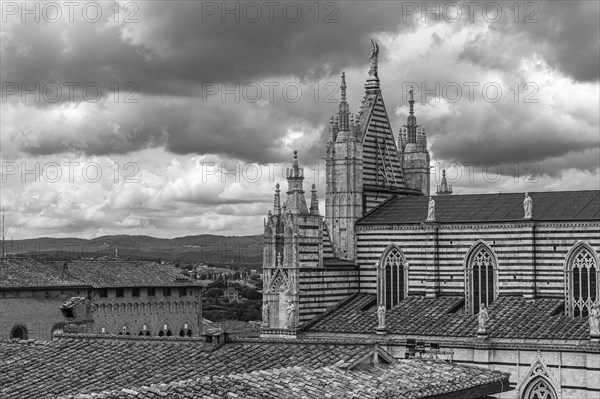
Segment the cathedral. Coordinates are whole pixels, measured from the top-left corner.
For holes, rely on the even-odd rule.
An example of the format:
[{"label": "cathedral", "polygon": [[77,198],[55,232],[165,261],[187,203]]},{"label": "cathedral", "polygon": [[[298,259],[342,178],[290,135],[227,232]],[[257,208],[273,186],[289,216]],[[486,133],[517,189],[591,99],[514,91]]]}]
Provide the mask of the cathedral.
[{"label": "cathedral", "polygon": [[317,191],[313,183],[308,205],[303,186],[303,173],[295,152],[292,167],[287,170],[288,187],[284,199],[277,184],[274,204],[265,221],[263,275],[264,283],[262,337],[287,339],[308,338],[376,342],[395,357],[445,356],[457,363],[510,372],[511,391],[500,396],[521,399],[596,398],[600,396],[600,348],[598,327],[600,227],[600,190],[454,195],[444,176],[435,196],[430,196],[430,159],[424,127],[417,123],[413,94],[409,94],[409,116],[396,137],[387,114],[378,75],[378,45],[373,43],[364,95],[356,114],[349,113],[344,73],[341,79],[341,96],[338,112],[330,117],[326,156],[325,216],[320,214]]}]

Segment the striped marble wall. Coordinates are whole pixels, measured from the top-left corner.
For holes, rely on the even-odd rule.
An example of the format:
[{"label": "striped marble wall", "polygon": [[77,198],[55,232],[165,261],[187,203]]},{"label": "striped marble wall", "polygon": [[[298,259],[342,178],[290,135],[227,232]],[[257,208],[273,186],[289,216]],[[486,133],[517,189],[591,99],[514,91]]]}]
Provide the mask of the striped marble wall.
[{"label": "striped marble wall", "polygon": [[[394,137],[387,115],[386,109],[381,94],[378,94],[374,104],[371,116],[363,140],[363,184],[367,186],[388,187],[404,187],[404,182],[402,176],[402,172]],[[384,171],[389,180],[386,183],[386,179],[380,172]]]},{"label": "striped marble wall", "polygon": [[388,245],[394,243],[402,249],[409,264],[409,293],[414,296],[437,292],[442,295],[464,295],[464,260],[470,248],[480,240],[488,244],[498,258],[498,287],[500,295],[528,295],[564,297],[564,264],[567,253],[578,241],[585,241],[600,253],[600,221],[580,222],[538,222],[524,221],[517,223],[445,224],[399,225],[393,226],[357,226],[357,263],[360,269],[362,292],[376,293],[376,276],[375,263]]},{"label": "striped marble wall", "polygon": [[320,268],[301,268],[299,271],[300,295],[299,299],[300,305],[300,324],[301,324],[320,314],[324,313],[327,309],[335,305],[340,301],[359,291],[359,271],[357,266],[328,266]]}]

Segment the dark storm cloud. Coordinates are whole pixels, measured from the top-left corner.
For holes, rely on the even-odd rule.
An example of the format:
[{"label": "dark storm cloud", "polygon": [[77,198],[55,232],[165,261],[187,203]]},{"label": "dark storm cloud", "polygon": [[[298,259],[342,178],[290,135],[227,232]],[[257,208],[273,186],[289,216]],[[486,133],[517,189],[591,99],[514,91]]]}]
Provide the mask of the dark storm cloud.
[{"label": "dark storm cloud", "polygon": [[[216,15],[207,13],[206,2],[181,1],[177,2],[139,2],[139,12],[135,15],[139,23],[117,25],[111,22],[110,10],[105,9],[106,20],[96,23],[78,21],[71,23],[22,23],[9,18],[10,34],[3,39],[2,81],[25,82],[30,88],[37,82],[43,84],[50,82],[99,82],[105,91],[114,83],[136,82],[141,92],[157,94],[198,95],[198,87],[207,82],[248,81],[281,75],[315,80],[348,66],[364,63],[367,56],[364,51],[374,33],[391,32],[411,26],[402,23],[397,5],[389,2],[346,2],[323,4],[295,2],[301,9],[302,15],[297,22],[289,22],[295,8],[286,9],[283,2],[275,9],[271,20],[266,7],[258,22],[253,23],[244,8],[244,2],[207,2],[218,6]],[[238,7],[240,21],[235,23],[235,15],[224,14],[224,7]],[[329,16],[333,16],[330,22],[323,21]]]},{"label": "dark storm cloud", "polygon": [[[577,81],[594,82],[600,78],[600,22],[600,3],[596,1],[585,1],[554,1],[520,2],[520,12],[518,22],[514,22],[514,12],[505,7],[503,19],[497,23],[489,24],[489,31],[477,35],[458,56],[460,59],[467,60],[485,67],[505,70],[510,67],[518,66],[519,59],[516,55],[523,55],[536,52],[544,57],[547,62]],[[503,42],[508,45],[499,46]],[[511,2],[511,8],[516,7]]]},{"label": "dark storm cloud", "polygon": [[436,157],[463,162],[485,163],[489,162],[502,163],[537,162],[547,159],[566,155],[572,152],[581,152],[587,149],[597,147],[599,143],[593,125],[583,126],[578,132],[572,130],[545,115],[532,116],[532,109],[525,104],[506,103],[493,106],[463,107],[472,109],[468,116],[460,118],[448,116],[428,121],[429,130],[437,133],[431,148]]},{"label": "dark storm cloud", "polygon": [[[71,126],[41,123],[36,126],[15,126],[18,149],[33,155],[73,152],[95,155],[130,153],[143,148],[162,146],[177,154],[220,154],[247,161],[276,162],[289,160],[289,154],[282,151],[286,130],[321,129],[337,105],[304,100],[297,103],[277,100],[268,106],[232,101],[201,101],[203,84],[215,82],[247,84],[251,82],[274,82],[338,80],[340,70],[358,66],[366,68],[370,37],[393,35],[429,25],[417,20],[404,23],[400,2],[339,2],[336,9],[320,8],[319,23],[314,23],[313,3],[302,3],[303,17],[296,23],[287,22],[278,11],[271,23],[265,14],[259,23],[235,22],[231,16],[203,15],[202,4],[197,2],[141,2],[136,24],[87,23],[59,24],[40,23],[32,26],[11,21],[9,34],[2,38],[2,81],[27,82],[28,87],[37,82],[99,82],[105,91],[114,83],[134,82],[139,89],[140,104],[115,104],[89,121]],[[512,23],[507,13],[501,22],[484,26],[486,33],[476,34],[456,57],[485,69],[508,73],[517,69],[522,58],[530,55],[533,44],[556,67],[582,80],[593,79],[594,62],[589,61],[598,55],[597,23],[593,19],[597,4],[593,2],[541,2],[536,16],[540,23]],[[595,145],[587,138],[567,139],[556,127],[542,121],[524,126],[518,120],[530,117],[531,112],[498,106],[462,111],[463,117],[450,116],[425,121],[431,138],[449,133],[433,141],[432,153],[437,157],[464,161],[494,158],[498,163],[554,157]],[[442,81],[465,81],[461,68],[443,68],[438,61],[408,54],[401,61],[403,80],[430,81],[433,75]],[[326,132],[322,132],[316,139],[297,144],[305,161],[313,161],[321,157]],[[437,53],[451,38],[432,33],[430,49],[425,44],[419,51],[449,62]],[[401,94],[391,85],[384,86],[388,110],[401,103]],[[464,19],[451,26],[456,31],[473,26]],[[332,11],[339,22],[324,23],[323,19]],[[397,70],[382,73],[382,79],[396,79]],[[364,80],[364,74],[350,82],[360,88]],[[182,99],[175,106],[165,106],[169,98]],[[383,66],[390,52],[383,50],[380,59]],[[356,109],[358,96],[355,89],[351,108]],[[521,115],[513,120],[506,119],[507,112]],[[440,28],[449,26],[443,21],[438,23]],[[394,120],[395,131],[402,124]]]}]

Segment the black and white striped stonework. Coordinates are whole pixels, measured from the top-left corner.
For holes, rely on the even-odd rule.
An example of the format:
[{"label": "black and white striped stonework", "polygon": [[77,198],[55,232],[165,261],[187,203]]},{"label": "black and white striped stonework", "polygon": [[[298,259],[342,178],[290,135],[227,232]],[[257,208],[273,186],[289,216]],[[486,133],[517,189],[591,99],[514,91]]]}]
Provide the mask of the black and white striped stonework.
[{"label": "black and white striped stonework", "polygon": [[493,254],[497,269],[495,279],[496,295],[514,295],[564,297],[567,286],[568,252],[583,244],[600,253],[600,222],[598,201],[600,191],[573,192],[531,193],[534,205],[534,219],[523,219],[522,193],[474,195],[436,197],[436,213],[437,223],[427,223],[427,197],[408,197],[392,199],[357,224],[357,263],[360,268],[361,292],[376,293],[376,263],[391,243],[397,245],[404,255],[409,266],[409,295],[463,295],[471,288],[465,285],[469,256],[479,243],[485,245]]},{"label": "black and white striped stonework", "polygon": [[301,289],[299,301],[300,305],[299,320],[301,324],[324,312],[349,296],[359,291],[359,272],[358,267],[349,262],[337,261],[325,262],[324,268],[300,268],[299,273],[299,281]]},{"label": "black and white striped stonework", "polygon": [[368,186],[395,188],[404,188],[404,183],[402,175],[402,171],[394,138],[381,92],[373,95],[371,108],[363,111],[369,115],[363,139],[363,185]]}]

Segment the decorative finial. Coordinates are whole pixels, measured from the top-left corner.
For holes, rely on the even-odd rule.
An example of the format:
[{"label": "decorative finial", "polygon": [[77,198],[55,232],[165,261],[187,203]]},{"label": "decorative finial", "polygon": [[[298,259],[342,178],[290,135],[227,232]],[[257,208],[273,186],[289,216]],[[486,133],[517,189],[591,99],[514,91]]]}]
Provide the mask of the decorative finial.
[{"label": "decorative finial", "polygon": [[274,197],[274,211],[275,215],[279,215],[281,214],[281,210],[280,191],[280,187],[279,183],[277,183]]},{"label": "decorative finial", "polygon": [[379,48],[377,42],[375,42],[372,38],[371,41],[371,53],[370,55],[371,69],[376,71],[378,66],[378,58]]},{"label": "decorative finial", "polygon": [[298,151],[294,150],[294,159],[296,162],[297,158],[297,152]]},{"label": "decorative finial", "polygon": [[380,89],[380,84],[378,76],[378,60],[379,48],[377,43],[371,38],[371,53],[369,58],[370,64],[367,82],[365,86],[367,93],[372,94]]}]

